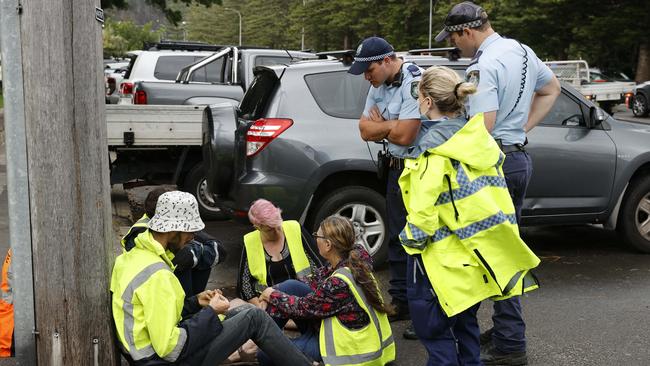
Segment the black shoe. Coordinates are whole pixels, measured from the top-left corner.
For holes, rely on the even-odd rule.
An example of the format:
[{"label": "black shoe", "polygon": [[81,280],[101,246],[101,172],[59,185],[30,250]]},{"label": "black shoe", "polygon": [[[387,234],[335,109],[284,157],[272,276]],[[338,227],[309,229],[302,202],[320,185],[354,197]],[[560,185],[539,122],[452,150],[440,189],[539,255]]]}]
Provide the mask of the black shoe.
[{"label": "black shoe", "polygon": [[418,338],[417,334],[415,332],[413,324],[411,323],[405,330],[403,334],[403,337],[408,340],[417,340]]},{"label": "black shoe", "polygon": [[493,347],[482,347],[481,350],[480,361],[486,366],[495,365],[516,366],[520,366],[527,365],[527,357],[526,352],[504,353]]},{"label": "black shoe", "polygon": [[395,309],[395,314],[388,316],[389,322],[393,322],[403,320],[411,320],[410,311],[407,303],[394,300],[390,303]]},{"label": "black shoe", "polygon": [[493,328],[491,328],[480,334],[480,346],[485,346],[492,343],[492,338]]}]

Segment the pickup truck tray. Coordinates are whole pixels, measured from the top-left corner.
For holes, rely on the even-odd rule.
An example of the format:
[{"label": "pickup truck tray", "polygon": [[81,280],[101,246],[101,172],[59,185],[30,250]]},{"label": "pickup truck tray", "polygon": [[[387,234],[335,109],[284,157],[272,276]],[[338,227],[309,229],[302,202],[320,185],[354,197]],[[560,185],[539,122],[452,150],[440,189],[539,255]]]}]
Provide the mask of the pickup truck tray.
[{"label": "pickup truck tray", "polygon": [[178,146],[193,145],[200,146],[202,142],[202,123],[203,113],[206,106],[194,105],[106,105],[106,114],[108,146]]}]

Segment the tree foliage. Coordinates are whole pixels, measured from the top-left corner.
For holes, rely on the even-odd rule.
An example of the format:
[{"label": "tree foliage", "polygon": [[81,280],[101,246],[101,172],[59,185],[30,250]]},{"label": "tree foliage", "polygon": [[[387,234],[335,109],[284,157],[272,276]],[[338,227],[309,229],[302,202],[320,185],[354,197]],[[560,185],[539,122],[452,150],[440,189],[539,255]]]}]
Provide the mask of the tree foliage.
[{"label": "tree foliage", "polygon": [[[162,9],[170,23],[177,25],[182,19],[182,13],[181,11],[170,6],[171,3],[177,4],[178,3],[188,6],[194,3],[208,7],[212,5],[220,5],[223,0],[144,0],[148,3]],[[128,0],[101,0],[101,4],[102,8],[119,8],[123,9],[128,7]],[[134,1],[142,1],[140,0],[131,0]]]},{"label": "tree foliage", "polygon": [[[243,44],[281,48],[299,49],[304,28],[305,48],[321,51],[355,48],[363,38],[374,35],[385,37],[398,50],[429,47],[429,1],[422,0],[177,0],[146,0],[167,9],[171,3],[192,4],[184,13],[185,27],[189,39],[219,44],[237,44],[239,31],[239,18],[235,12],[226,8],[240,11],[243,19]],[[476,0],[488,13],[494,29],[503,35],[517,39],[533,48],[540,58],[553,60],[584,59],[591,65],[607,70],[620,70],[630,74],[645,67],[650,74],[650,65],[636,65],[640,52],[650,52],[650,1],[623,0]],[[440,29],[447,13],[459,0],[435,0],[432,21],[433,38]],[[102,0],[114,4],[127,2],[125,0]],[[432,47],[447,46],[433,41]]]},{"label": "tree foliage", "polygon": [[109,19],[104,23],[103,36],[103,43],[104,55],[107,57],[124,57],[129,50],[142,49],[144,42],[150,43],[159,41],[161,36],[165,31],[163,27],[155,31],[152,30],[153,24],[149,23],[139,26],[129,21],[112,21]]}]

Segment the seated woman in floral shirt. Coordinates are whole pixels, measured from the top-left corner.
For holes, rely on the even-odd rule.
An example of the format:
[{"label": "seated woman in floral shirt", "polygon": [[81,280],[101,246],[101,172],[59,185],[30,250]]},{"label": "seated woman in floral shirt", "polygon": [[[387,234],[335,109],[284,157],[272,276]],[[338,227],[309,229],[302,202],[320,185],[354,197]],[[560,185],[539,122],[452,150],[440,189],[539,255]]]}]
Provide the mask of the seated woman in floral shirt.
[{"label": "seated woman in floral shirt", "polygon": [[[317,233],[311,234],[316,239],[319,253],[329,264],[320,268],[304,282],[293,280],[286,281],[263,291],[259,298],[266,307],[267,312],[274,318],[281,328],[288,319],[294,319],[302,335],[293,341],[306,355],[316,360],[321,360],[318,342],[318,334],[317,329],[323,319],[335,317],[348,329],[361,329],[370,323],[369,315],[359,304],[345,280],[333,275],[338,270],[346,266],[350,271],[355,282],[362,291],[368,302],[376,311],[385,314],[393,311],[384,302],[377,282],[372,275],[372,259],[366,250],[360,245],[355,245],[355,235],[353,227],[349,220],[340,216],[330,216],[322,222]],[[261,352],[257,357],[261,365],[273,365],[268,358]]]}]

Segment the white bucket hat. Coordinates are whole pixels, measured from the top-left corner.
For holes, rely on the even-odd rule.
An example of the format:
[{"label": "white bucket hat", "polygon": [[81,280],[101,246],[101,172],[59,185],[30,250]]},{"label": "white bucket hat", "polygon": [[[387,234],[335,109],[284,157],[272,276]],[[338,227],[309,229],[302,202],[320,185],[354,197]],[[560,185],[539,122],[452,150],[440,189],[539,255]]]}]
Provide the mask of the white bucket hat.
[{"label": "white bucket hat", "polygon": [[175,191],[163,193],[158,199],[154,215],[151,219],[148,224],[149,229],[158,232],[171,232],[175,231],[182,232],[196,232],[204,229],[205,225],[201,219],[198,208],[198,204],[194,196],[187,192]]}]

